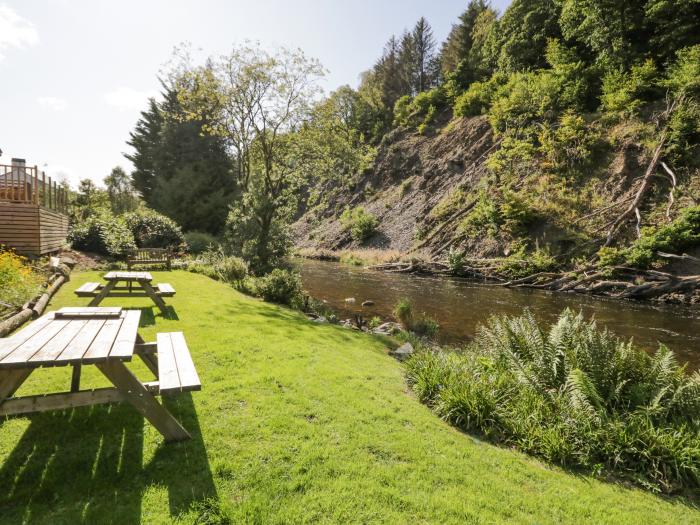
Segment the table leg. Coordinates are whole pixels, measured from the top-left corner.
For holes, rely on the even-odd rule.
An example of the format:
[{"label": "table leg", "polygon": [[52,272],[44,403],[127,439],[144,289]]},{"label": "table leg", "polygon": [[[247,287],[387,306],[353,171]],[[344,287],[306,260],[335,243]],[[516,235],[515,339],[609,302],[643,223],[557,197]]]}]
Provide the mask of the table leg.
[{"label": "table leg", "polygon": [[81,372],[81,366],[82,365],[78,364],[73,365],[71,384],[71,392],[77,392],[80,390]]},{"label": "table leg", "polygon": [[190,438],[189,434],[171,414],[155,398],[120,360],[111,360],[96,365],[124,396],[165,438],[168,442],[185,440]]},{"label": "table leg", "polygon": [[139,281],[140,284],[147,296],[149,296],[160,310],[163,315],[166,315],[167,311],[167,307],[165,303],[161,297],[156,293],[154,289],[149,282],[145,281]]},{"label": "table leg", "polygon": [[21,369],[13,369],[0,371],[0,405],[8,398],[10,398],[19,388],[31,373],[34,370],[31,368],[25,368]]},{"label": "table leg", "polygon": [[90,307],[94,307],[99,306],[102,300],[103,300],[108,296],[111,291],[116,285],[118,281],[108,281],[106,285],[101,289],[97,296],[94,297],[89,304]]}]

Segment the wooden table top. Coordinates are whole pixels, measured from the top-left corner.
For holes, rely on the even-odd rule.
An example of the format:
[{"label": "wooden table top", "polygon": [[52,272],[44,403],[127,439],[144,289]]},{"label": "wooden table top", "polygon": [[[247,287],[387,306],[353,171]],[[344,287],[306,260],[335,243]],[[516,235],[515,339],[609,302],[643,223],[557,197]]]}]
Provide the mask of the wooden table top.
[{"label": "wooden table top", "polygon": [[149,272],[120,271],[109,271],[104,277],[105,280],[133,280],[152,281],[153,277]]},{"label": "wooden table top", "polygon": [[115,308],[90,308],[90,313],[84,308],[67,308],[54,312],[49,312],[10,337],[0,340],[0,369],[48,366],[62,366],[70,364],[97,363],[113,359],[127,361],[132,358],[136,342],[141,310],[120,310],[115,313]]}]

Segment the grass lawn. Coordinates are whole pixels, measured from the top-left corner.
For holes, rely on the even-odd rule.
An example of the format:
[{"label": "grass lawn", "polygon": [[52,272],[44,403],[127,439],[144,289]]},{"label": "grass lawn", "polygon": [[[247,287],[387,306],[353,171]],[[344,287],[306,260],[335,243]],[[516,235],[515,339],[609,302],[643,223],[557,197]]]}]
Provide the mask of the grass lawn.
[{"label": "grass lawn", "polygon": [[[153,341],[157,331],[184,331],[203,382],[203,391],[165,400],[167,405],[194,437],[188,442],[164,445],[161,436],[128,405],[76,409],[0,421],[0,524],[22,523],[108,523],[215,523],[217,505],[232,523],[298,523],[302,522],[365,523],[700,523],[700,511],[680,502],[552,468],[523,455],[479,442],[442,422],[408,393],[401,365],[388,356],[382,341],[338,327],[313,324],[297,313],[252,299],[204,276],[180,272],[154,273],[156,282],[171,282],[178,295],[169,301],[178,319],[164,319],[155,308],[144,308],[141,334]],[[68,389],[70,369],[41,369],[31,376],[18,395]],[[80,284],[100,277],[95,273],[74,274],[49,307],[87,304],[72,293]],[[147,307],[147,299],[108,299],[103,306]],[[85,367],[83,386],[107,386],[96,370]],[[135,360],[132,368],[150,380],[145,368]]]}]

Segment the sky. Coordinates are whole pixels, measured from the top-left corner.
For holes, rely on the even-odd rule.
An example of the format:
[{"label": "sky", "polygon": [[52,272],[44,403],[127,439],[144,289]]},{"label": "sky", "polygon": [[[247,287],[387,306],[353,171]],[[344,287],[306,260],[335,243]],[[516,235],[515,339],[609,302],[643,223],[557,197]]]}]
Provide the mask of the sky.
[{"label": "sky", "polygon": [[[269,49],[281,46],[300,48],[308,55],[319,59],[328,71],[322,85],[327,92],[347,83],[356,88],[360,73],[375,63],[388,37],[411,27],[421,15],[431,23],[437,42],[441,42],[466,6],[467,0],[112,0],[0,0],[0,134],[1,164],[9,164],[12,157],[26,158],[28,165],[37,165],[58,180],[65,179],[74,187],[82,177],[101,182],[117,164],[130,171],[132,167],[122,154],[130,150],[126,142],[149,97],[158,94],[158,72],[171,56],[174,47],[188,41],[200,57],[221,55],[246,40],[258,41]],[[501,12],[510,0],[492,0],[493,5]]]}]

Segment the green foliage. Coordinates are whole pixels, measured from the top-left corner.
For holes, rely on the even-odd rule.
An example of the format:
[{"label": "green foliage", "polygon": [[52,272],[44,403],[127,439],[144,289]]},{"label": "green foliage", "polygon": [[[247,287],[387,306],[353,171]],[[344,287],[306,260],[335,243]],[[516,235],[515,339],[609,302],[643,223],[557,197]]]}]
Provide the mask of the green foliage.
[{"label": "green foliage", "polygon": [[603,84],[601,100],[604,111],[613,116],[629,117],[635,115],[643,104],[659,94],[657,84],[659,79],[657,70],[653,61],[649,59],[640,64],[633,66],[629,72],[617,69],[608,72],[603,79]]},{"label": "green foliage", "polygon": [[413,323],[411,329],[416,335],[430,339],[436,336],[440,328],[439,323],[435,319],[424,314],[417,318]]},{"label": "green foliage", "polygon": [[641,269],[648,268],[658,259],[658,252],[677,253],[700,244],[700,205],[684,209],[679,216],[672,223],[657,227],[651,227],[643,228],[641,237],[635,240],[628,248],[603,248],[598,253],[600,264],[604,266],[612,266],[624,263]]},{"label": "green foliage", "polygon": [[393,314],[396,319],[407,329],[411,329],[413,325],[414,318],[413,307],[412,303],[406,298],[401,298],[396,304],[393,309]]},{"label": "green foliage", "polygon": [[539,216],[525,198],[514,192],[506,191],[498,195],[490,195],[484,191],[481,191],[474,206],[462,224],[463,230],[472,236],[485,235],[492,237],[503,231],[515,237],[525,234],[527,229]]},{"label": "green foliage", "polygon": [[466,91],[460,95],[456,97],[453,109],[455,116],[467,117],[480,115],[486,113],[499,93],[500,89],[507,83],[509,76],[502,74],[495,74],[485,81],[472,83]]},{"label": "green foliage", "polygon": [[351,210],[346,208],[340,219],[345,228],[350,230],[353,239],[361,243],[367,240],[376,232],[379,222],[375,215],[365,211],[363,207],[358,207]]},{"label": "green foliage", "polygon": [[465,352],[457,354],[421,352],[408,361],[407,378],[420,400],[429,405],[444,419],[465,430],[482,432],[486,437],[562,465],[587,468],[595,472],[601,468],[655,490],[671,492],[680,488],[697,488],[700,484],[700,374],[687,375],[669,350],[662,346],[653,357],[606,332],[598,330],[594,322],[586,322],[581,315],[565,310],[547,332],[528,313],[518,318],[498,317],[479,329],[475,342]]},{"label": "green foliage", "polygon": [[73,248],[89,252],[116,257],[123,256],[129,250],[137,247],[132,231],[122,217],[116,217],[107,211],[91,216],[77,224],[73,224],[68,236],[68,240]]},{"label": "green foliage", "polygon": [[538,136],[540,145],[539,149],[550,166],[559,169],[566,168],[570,169],[579,166],[591,163],[594,151],[601,141],[600,132],[593,126],[587,124],[583,117],[569,110],[560,119],[557,125],[544,125]]},{"label": "green foliage", "polygon": [[429,91],[421,92],[413,98],[406,96],[399,99],[396,103],[394,110],[394,125],[416,128],[426,127],[432,123],[437,113],[447,105],[447,99],[444,90],[440,88],[434,88]]},{"label": "green foliage", "polygon": [[278,268],[267,274],[257,279],[257,290],[259,294],[265,301],[288,305],[295,305],[301,300],[303,293],[301,278],[298,273],[288,270]]},{"label": "green foliage", "polygon": [[462,229],[466,232],[473,236],[483,233],[492,236],[497,235],[501,221],[501,217],[498,205],[493,198],[486,193],[481,191],[478,196],[476,203],[462,224]]},{"label": "green foliage", "polygon": [[196,119],[189,119],[178,97],[177,87],[169,82],[165,84],[161,102],[150,98],[147,110],[142,112],[127,144],[134,149],[125,156],[132,162],[135,168],[131,176],[133,187],[143,198],[149,207],[170,217],[187,230],[194,230],[217,234],[221,231],[226,218],[228,204],[234,199],[236,178],[233,172],[233,163],[227,154],[225,140],[206,131],[212,123],[212,114]]},{"label": "green foliage", "polygon": [[182,250],[185,246],[185,238],[179,226],[171,219],[152,210],[143,210],[141,211],[128,213],[123,216],[124,221],[132,233],[137,246],[141,248],[166,248],[174,250]]},{"label": "green foliage", "polygon": [[536,249],[530,252],[526,250],[525,246],[522,246],[513,253],[502,261],[499,266],[499,273],[513,279],[519,278],[535,274],[535,273],[553,271],[556,269],[557,265],[555,258],[545,249]]},{"label": "green foliage", "polygon": [[122,167],[116,166],[104,180],[111,210],[113,214],[118,215],[136,209],[139,203],[129,177]]},{"label": "green foliage", "polygon": [[464,271],[465,263],[465,256],[464,252],[451,247],[448,253],[447,257],[447,261],[448,267],[451,273],[455,275],[460,275]]},{"label": "green foliage", "polygon": [[192,254],[198,255],[204,252],[209,248],[218,246],[218,239],[209,233],[196,231],[192,231],[184,234],[185,242],[187,246],[187,251]]},{"label": "green foliage", "polygon": [[6,249],[0,244],[0,314],[8,310],[19,308],[26,302],[32,299],[38,293],[42,279],[40,273],[35,270],[24,257],[19,256],[14,252]]}]

